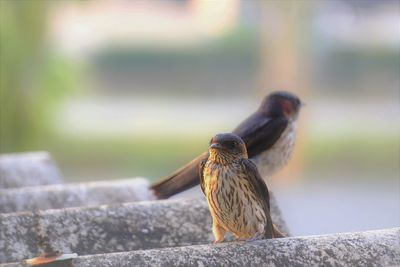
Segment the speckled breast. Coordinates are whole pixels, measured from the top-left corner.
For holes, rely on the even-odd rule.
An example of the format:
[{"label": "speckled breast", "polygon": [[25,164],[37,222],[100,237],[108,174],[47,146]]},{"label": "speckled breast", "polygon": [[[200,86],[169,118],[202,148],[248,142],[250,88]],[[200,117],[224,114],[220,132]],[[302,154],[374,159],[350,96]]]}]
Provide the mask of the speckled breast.
[{"label": "speckled breast", "polygon": [[253,192],[253,187],[245,177],[244,171],[241,165],[231,166],[225,166],[217,164],[209,163],[205,168],[204,177],[205,191],[212,218],[217,221],[220,226],[233,233],[236,237],[243,238],[249,238],[258,233],[263,233],[266,221],[266,217],[260,201]]}]

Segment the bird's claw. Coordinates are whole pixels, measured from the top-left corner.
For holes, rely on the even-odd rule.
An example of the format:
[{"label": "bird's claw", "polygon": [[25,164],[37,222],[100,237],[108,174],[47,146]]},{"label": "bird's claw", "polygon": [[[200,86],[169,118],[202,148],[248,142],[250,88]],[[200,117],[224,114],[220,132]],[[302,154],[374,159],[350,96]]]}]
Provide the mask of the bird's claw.
[{"label": "bird's claw", "polygon": [[213,244],[216,244],[224,242],[223,241],[223,239],[221,239],[213,241]]}]

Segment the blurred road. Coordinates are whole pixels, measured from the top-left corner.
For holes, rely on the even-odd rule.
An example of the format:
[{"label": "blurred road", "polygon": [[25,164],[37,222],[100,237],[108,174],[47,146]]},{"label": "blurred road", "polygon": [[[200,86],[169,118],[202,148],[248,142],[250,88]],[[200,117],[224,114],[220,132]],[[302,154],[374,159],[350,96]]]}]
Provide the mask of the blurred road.
[{"label": "blurred road", "polygon": [[277,190],[275,195],[282,210],[285,218],[293,235],[309,235],[368,230],[396,227],[400,226],[400,186],[399,181],[386,182],[382,184],[373,185],[370,183],[341,183],[333,182],[329,183],[325,182],[317,185],[314,180],[314,184],[305,184],[293,187],[289,186]]}]

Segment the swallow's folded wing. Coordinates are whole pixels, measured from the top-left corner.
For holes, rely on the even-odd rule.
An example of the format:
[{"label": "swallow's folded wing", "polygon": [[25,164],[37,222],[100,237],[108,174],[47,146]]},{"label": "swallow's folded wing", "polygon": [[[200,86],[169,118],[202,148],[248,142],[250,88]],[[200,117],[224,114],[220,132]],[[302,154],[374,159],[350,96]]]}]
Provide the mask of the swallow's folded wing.
[{"label": "swallow's folded wing", "polygon": [[273,238],[274,232],[273,225],[270,212],[270,199],[269,192],[267,186],[261,177],[259,173],[255,164],[247,159],[243,159],[243,163],[245,170],[246,168],[247,177],[249,181],[253,186],[257,198],[261,201],[267,221],[267,225],[265,227],[265,234],[266,238]]},{"label": "swallow's folded wing", "polygon": [[280,137],[283,132],[286,128],[288,124],[288,120],[284,117],[267,117],[260,112],[256,112],[239,125],[233,132],[242,138],[246,145],[247,150],[249,158],[256,156],[262,152],[267,150],[273,146],[277,141]]}]

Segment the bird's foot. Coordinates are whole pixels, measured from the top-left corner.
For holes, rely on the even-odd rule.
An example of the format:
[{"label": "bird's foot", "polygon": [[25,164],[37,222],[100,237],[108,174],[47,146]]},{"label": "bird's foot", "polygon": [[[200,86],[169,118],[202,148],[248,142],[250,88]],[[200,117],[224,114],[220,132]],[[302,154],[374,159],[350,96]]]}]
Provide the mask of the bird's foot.
[{"label": "bird's foot", "polygon": [[260,236],[255,236],[246,240],[247,242],[251,242],[262,239],[262,237]]},{"label": "bird's foot", "polygon": [[236,241],[243,241],[250,242],[258,240],[263,239],[263,234],[257,234],[252,237],[250,238],[237,238]]},{"label": "bird's foot", "polygon": [[224,242],[223,241],[223,239],[221,239],[213,241],[213,244],[216,244]]}]

